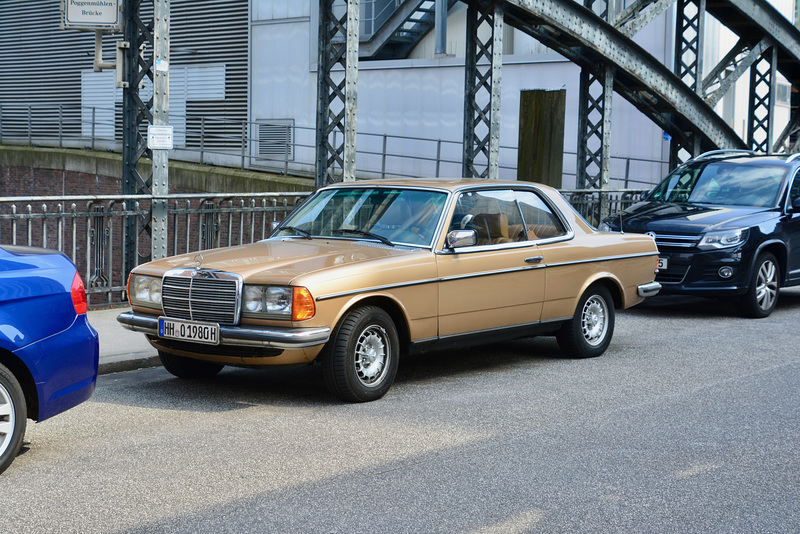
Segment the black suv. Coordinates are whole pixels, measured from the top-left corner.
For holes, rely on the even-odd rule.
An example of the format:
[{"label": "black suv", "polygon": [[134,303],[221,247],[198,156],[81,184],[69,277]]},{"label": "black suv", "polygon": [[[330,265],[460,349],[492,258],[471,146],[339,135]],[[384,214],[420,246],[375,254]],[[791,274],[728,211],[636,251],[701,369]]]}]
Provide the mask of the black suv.
[{"label": "black suv", "polygon": [[639,202],[622,212],[605,219],[600,226],[600,230],[646,233],[654,237],[660,253],[657,281],[663,285],[660,294],[682,294],[735,299],[742,313],[750,317],[766,317],[775,309],[779,287],[800,285],[800,154],[766,156],[744,151],[720,151],[705,153],[677,168]]}]

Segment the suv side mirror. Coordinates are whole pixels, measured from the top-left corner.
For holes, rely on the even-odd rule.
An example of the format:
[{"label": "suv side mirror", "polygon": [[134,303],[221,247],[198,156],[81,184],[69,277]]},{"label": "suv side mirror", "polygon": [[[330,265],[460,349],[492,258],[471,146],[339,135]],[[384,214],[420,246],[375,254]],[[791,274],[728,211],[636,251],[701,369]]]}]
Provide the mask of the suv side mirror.
[{"label": "suv side mirror", "polygon": [[800,197],[793,199],[791,206],[793,212],[800,212]]}]

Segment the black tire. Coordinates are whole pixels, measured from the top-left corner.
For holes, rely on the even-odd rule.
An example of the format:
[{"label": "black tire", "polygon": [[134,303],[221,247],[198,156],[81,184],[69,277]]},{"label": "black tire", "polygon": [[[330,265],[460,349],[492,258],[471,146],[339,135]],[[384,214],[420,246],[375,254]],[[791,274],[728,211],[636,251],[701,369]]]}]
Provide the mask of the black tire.
[{"label": "black tire", "polygon": [[391,318],[383,309],[373,306],[364,306],[348,312],[339,324],[325,349],[322,360],[325,383],[329,390],[340,399],[349,402],[365,402],[382,398],[390,388],[396,376],[399,357],[399,342],[397,330]]},{"label": "black tire", "polygon": [[209,378],[215,376],[223,369],[224,365],[217,363],[183,357],[167,353],[163,351],[159,351],[159,357],[165,369],[176,377],[188,379],[194,379]]},{"label": "black tire", "polygon": [[559,346],[564,353],[573,358],[590,358],[602,355],[610,344],[613,334],[615,322],[615,313],[613,300],[608,289],[601,285],[594,285],[587,289],[579,301],[572,318],[560,328],[556,335]]},{"label": "black tire", "polygon": [[763,318],[769,316],[774,310],[777,303],[780,280],[780,268],[776,258],[771,252],[764,252],[758,256],[749,280],[747,292],[738,302],[739,311],[746,317],[755,318]]},{"label": "black tire", "polygon": [[19,383],[12,373],[5,367],[0,364],[0,473],[4,472],[14,460],[20,450],[26,429],[27,419],[27,408],[24,393]]}]

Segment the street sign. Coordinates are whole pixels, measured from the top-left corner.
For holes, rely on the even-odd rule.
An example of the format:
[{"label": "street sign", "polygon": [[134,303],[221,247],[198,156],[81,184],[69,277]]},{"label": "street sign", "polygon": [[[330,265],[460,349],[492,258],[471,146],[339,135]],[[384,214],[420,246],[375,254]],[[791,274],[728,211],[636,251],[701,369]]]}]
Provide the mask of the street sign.
[{"label": "street sign", "polygon": [[120,11],[119,0],[63,0],[64,23],[63,24],[64,28],[79,29],[96,29],[115,30],[119,31],[121,28],[121,15]]},{"label": "street sign", "polygon": [[168,150],[173,149],[173,126],[148,125],[147,133],[148,147],[152,150]]}]

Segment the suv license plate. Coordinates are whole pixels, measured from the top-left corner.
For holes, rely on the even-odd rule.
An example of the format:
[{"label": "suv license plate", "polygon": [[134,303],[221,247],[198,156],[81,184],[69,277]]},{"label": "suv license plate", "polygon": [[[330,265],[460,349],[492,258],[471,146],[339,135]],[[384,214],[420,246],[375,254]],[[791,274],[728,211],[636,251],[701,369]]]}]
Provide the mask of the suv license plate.
[{"label": "suv license plate", "polygon": [[158,335],[163,338],[175,339],[213,345],[219,345],[219,325],[215,323],[206,323],[176,319],[164,317],[159,317],[158,326]]},{"label": "suv license plate", "polygon": [[668,258],[666,257],[659,257],[657,266],[659,270],[666,270],[668,267]]}]

